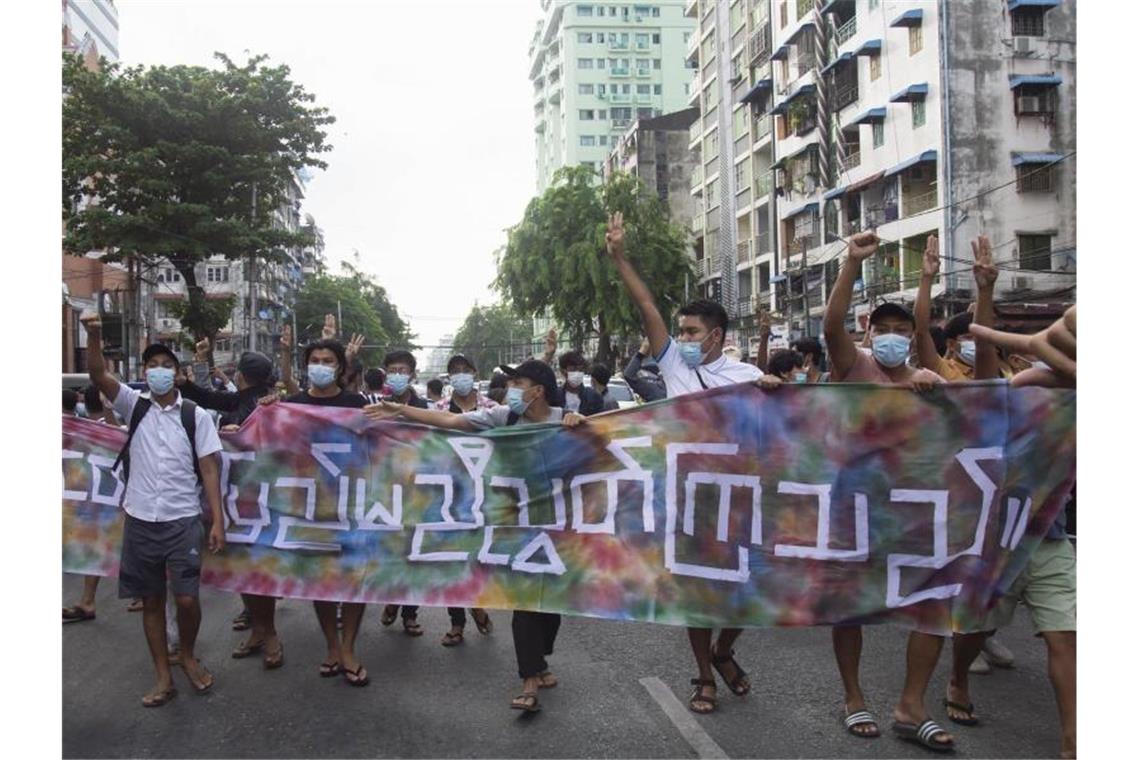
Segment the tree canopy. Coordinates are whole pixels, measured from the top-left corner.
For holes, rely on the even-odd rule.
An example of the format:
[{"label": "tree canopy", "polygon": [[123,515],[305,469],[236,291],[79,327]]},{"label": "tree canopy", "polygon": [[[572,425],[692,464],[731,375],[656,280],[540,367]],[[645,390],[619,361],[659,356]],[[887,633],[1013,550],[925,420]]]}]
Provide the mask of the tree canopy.
[{"label": "tree canopy", "polygon": [[474,306],[455,336],[452,354],[461,353],[474,363],[481,377],[489,378],[498,363],[514,363],[531,356],[531,322],[513,313],[509,307],[501,304],[487,306]]},{"label": "tree canopy", "polygon": [[497,253],[498,272],[494,285],[518,316],[536,317],[548,310],[573,345],[580,348],[588,337],[598,337],[598,360],[611,365],[613,338],[640,336],[641,319],[604,251],[607,214],[622,211],[626,230],[626,254],[657,298],[659,307],[667,318],[683,302],[686,276],[694,276],[687,252],[688,231],[670,222],[664,202],[647,191],[639,179],[619,172],[605,184],[596,183],[596,174],[587,167],[570,167],[557,171],[554,184],[528,204],[522,220],[509,230],[507,245]]},{"label": "tree canopy", "polygon": [[312,105],[316,97],[291,80],[288,66],[265,66],[266,56],[254,56],[241,67],[219,52],[220,70],[186,65],[123,68],[113,63],[96,72],[86,69],[77,55],[63,55],[63,182],[64,250],[80,255],[91,250],[105,250],[104,261],[117,261],[129,256],[147,261],[165,257],[183,276],[189,296],[181,322],[196,338],[213,336],[229,316],[207,307],[202,286],[198,282],[194,265],[218,254],[233,259],[281,260],[287,249],[305,244],[309,235],[273,227],[273,212],[282,204],[296,172],[306,167],[326,168],[319,155],[330,150],[323,128],[335,121],[325,108]]}]

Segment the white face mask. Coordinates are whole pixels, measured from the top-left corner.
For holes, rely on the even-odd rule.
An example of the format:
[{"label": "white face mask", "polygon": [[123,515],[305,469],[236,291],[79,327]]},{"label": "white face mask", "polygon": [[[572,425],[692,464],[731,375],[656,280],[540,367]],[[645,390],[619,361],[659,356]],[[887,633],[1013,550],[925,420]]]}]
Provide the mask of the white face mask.
[{"label": "white face mask", "polygon": [[584,379],[585,373],[581,371],[572,371],[567,373],[567,384],[574,388],[580,387]]}]

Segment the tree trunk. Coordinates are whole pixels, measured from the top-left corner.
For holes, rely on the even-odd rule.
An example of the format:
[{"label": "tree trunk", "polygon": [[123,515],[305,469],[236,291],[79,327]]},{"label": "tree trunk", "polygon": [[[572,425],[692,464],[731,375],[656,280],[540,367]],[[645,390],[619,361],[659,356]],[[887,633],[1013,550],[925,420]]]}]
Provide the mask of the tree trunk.
[{"label": "tree trunk", "polygon": [[213,350],[217,327],[210,324],[211,320],[208,312],[205,308],[206,301],[204,288],[198,284],[196,279],[195,260],[185,257],[174,257],[169,260],[185,281],[188,297],[188,301],[184,315],[180,321],[184,329],[190,332],[194,344],[204,338],[210,338],[210,348],[208,356],[209,363],[213,366]]},{"label": "tree trunk", "polygon": [[595,361],[604,365],[612,370],[613,368],[612,350],[610,334],[603,315],[599,315],[598,322],[598,349],[595,357]]}]

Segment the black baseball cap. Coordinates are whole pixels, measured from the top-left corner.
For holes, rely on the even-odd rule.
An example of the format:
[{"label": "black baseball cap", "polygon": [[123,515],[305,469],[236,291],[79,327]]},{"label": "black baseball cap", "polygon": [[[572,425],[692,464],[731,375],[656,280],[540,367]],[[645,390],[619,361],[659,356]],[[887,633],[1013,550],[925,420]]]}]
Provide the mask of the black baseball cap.
[{"label": "black baseball cap", "polygon": [[535,359],[531,359],[523,362],[516,367],[511,367],[507,365],[500,365],[499,370],[510,378],[524,378],[544,387],[547,402],[553,405],[557,405],[557,382],[553,369],[546,363]]},{"label": "black baseball cap", "polygon": [[452,371],[452,367],[461,363],[473,368],[475,368],[475,364],[463,354],[456,354],[448,359],[446,370],[450,374]]},{"label": "black baseball cap", "polygon": [[176,354],[167,346],[160,343],[155,343],[148,346],[144,351],[142,355],[142,361],[144,365],[153,357],[164,354],[170,357],[174,362],[176,367],[180,367],[180,362]]},{"label": "black baseball cap", "polygon": [[897,318],[909,321],[914,327],[915,321],[913,313],[905,307],[897,303],[890,302],[886,302],[876,307],[871,313],[867,324],[872,325],[885,318]]}]

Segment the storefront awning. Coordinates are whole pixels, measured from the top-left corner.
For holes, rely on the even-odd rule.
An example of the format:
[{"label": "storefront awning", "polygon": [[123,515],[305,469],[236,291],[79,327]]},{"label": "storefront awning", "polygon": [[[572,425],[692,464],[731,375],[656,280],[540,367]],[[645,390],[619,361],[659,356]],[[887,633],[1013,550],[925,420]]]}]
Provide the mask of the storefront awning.
[{"label": "storefront awning", "polygon": [[928,150],[899,164],[884,173],[884,177],[891,177],[917,164],[937,161],[937,150]]},{"label": "storefront awning", "polygon": [[1010,75],[1009,81],[1011,90],[1027,85],[1050,86],[1059,86],[1062,82],[1060,75]]},{"label": "storefront awning", "polygon": [[891,103],[910,102],[917,100],[925,99],[929,90],[928,84],[924,83],[911,85],[889,98]]},{"label": "storefront awning", "polygon": [[890,27],[907,27],[922,26],[923,11],[920,9],[913,9],[905,12],[891,22]]},{"label": "storefront awning", "polygon": [[1043,152],[1014,152],[1012,155],[1012,165],[1016,167],[1025,164],[1049,164],[1058,162],[1064,158],[1063,154]]}]

